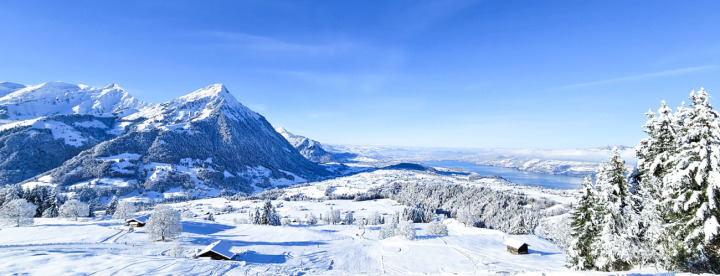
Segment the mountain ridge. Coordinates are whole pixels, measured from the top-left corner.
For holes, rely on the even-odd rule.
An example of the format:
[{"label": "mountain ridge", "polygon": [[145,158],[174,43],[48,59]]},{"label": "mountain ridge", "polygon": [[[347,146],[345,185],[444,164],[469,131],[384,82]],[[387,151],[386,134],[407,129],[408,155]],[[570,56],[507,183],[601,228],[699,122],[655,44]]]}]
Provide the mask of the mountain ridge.
[{"label": "mountain ridge", "polygon": [[[158,104],[150,104],[139,101],[116,84],[100,88],[62,83],[45,83],[40,85],[27,86],[0,98],[0,107],[16,122],[0,125],[0,152],[29,162],[43,153],[35,146],[20,155],[16,145],[22,143],[36,145],[50,141],[66,153],[50,164],[38,165],[29,173],[16,174],[3,178],[0,173],[0,185],[20,182],[29,185],[57,185],[70,187],[80,185],[104,185],[111,182],[116,186],[135,186],[140,189],[164,192],[178,184],[185,189],[221,188],[233,191],[250,193],[278,185],[289,185],[326,177],[331,173],[306,159],[259,114],[242,105],[223,84],[213,84],[172,100]],[[42,105],[57,106],[59,101],[60,107],[40,113]],[[9,169],[12,164],[0,164],[0,170]],[[117,156],[133,156],[134,158],[114,158]],[[7,108],[18,105],[24,108]]]}]

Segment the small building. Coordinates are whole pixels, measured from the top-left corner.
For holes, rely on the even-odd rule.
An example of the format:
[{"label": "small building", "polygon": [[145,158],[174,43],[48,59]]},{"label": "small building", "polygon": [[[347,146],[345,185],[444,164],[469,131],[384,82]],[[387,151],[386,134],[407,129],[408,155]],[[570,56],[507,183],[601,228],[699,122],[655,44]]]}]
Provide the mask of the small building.
[{"label": "small building", "polygon": [[146,220],[142,218],[134,218],[126,220],[126,225],[136,227],[141,227],[145,226],[146,222]]},{"label": "small building", "polygon": [[196,256],[199,258],[209,258],[215,260],[233,260],[238,255],[231,252],[230,249],[232,246],[230,243],[219,240],[209,245],[198,253]]},{"label": "small building", "polygon": [[516,255],[523,254],[528,254],[528,249],[529,245],[521,241],[511,238],[507,238],[504,242],[504,243],[507,247],[507,251],[511,253]]}]

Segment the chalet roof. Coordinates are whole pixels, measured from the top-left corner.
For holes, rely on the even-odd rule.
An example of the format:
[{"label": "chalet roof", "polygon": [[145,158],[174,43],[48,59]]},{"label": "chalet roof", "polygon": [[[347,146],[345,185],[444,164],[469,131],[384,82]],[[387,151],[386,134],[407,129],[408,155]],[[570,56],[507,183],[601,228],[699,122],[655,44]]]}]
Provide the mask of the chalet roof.
[{"label": "chalet roof", "polygon": [[150,216],[151,215],[142,215],[144,216],[134,217],[136,218],[127,219],[126,222],[137,221],[142,223],[146,223],[148,220]]},{"label": "chalet roof", "polygon": [[505,245],[518,249],[523,245],[526,243],[513,238],[506,238],[504,242]]},{"label": "chalet roof", "polygon": [[230,250],[232,246],[230,243],[220,240],[217,241],[209,245],[197,254],[199,256],[212,251],[213,252],[229,259],[232,259],[236,254],[231,252]]}]

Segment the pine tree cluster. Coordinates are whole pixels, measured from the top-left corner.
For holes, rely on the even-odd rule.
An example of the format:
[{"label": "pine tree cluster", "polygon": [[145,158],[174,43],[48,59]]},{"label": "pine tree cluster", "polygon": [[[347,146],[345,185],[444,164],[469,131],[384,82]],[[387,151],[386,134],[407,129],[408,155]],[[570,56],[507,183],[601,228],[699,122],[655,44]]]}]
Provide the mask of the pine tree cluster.
[{"label": "pine tree cluster", "polygon": [[609,271],[626,270],[634,267],[653,266],[664,270],[720,273],[720,225],[718,221],[720,214],[720,114],[711,107],[708,93],[702,89],[690,95],[691,105],[687,107],[683,104],[673,112],[664,101],[656,114],[652,110],[647,113],[648,120],[644,127],[648,137],[642,140],[637,148],[638,163],[633,172],[627,178],[624,163],[617,151],[608,163],[603,163],[594,183],[590,177],[586,178],[580,189],[578,201],[571,210],[571,232],[572,240],[566,249],[568,256],[568,266],[576,269]]}]

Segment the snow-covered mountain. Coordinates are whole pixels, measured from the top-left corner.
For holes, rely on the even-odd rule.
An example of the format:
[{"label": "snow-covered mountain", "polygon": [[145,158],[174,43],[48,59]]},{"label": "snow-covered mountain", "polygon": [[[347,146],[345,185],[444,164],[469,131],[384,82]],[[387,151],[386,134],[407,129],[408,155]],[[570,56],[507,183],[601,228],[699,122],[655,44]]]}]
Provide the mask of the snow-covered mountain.
[{"label": "snow-covered mountain", "polygon": [[[0,98],[0,109],[11,123],[0,125],[0,154],[5,157],[0,163],[0,184],[11,184],[30,177],[24,183],[70,186],[78,185],[141,186],[145,189],[162,192],[181,187],[187,189],[209,187],[248,192],[276,185],[287,185],[321,178],[329,174],[325,169],[307,160],[279,134],[272,127],[263,117],[239,103],[222,84],[212,85],[162,104],[146,104],[136,99],[116,85],[99,88],[60,83],[46,83],[22,88]],[[20,168],[35,168],[21,172]],[[47,155],[53,157],[38,160]]]},{"label": "snow-covered mountain", "polygon": [[[45,116],[61,114],[88,114],[98,116],[122,116],[136,111],[146,104],[129,95],[125,90],[115,84],[111,84],[103,88],[96,88],[87,86],[57,82],[50,82],[37,85],[25,86],[15,84],[3,85],[8,93],[0,98],[0,119],[7,120],[26,120]],[[0,96],[4,89],[0,88]]]},{"label": "snow-covered mountain", "polygon": [[346,158],[349,157],[347,153],[334,153],[329,151],[319,142],[303,136],[293,134],[282,127],[279,127],[275,129],[279,133],[304,156],[309,160],[313,162],[319,163],[340,162],[345,161]]}]

